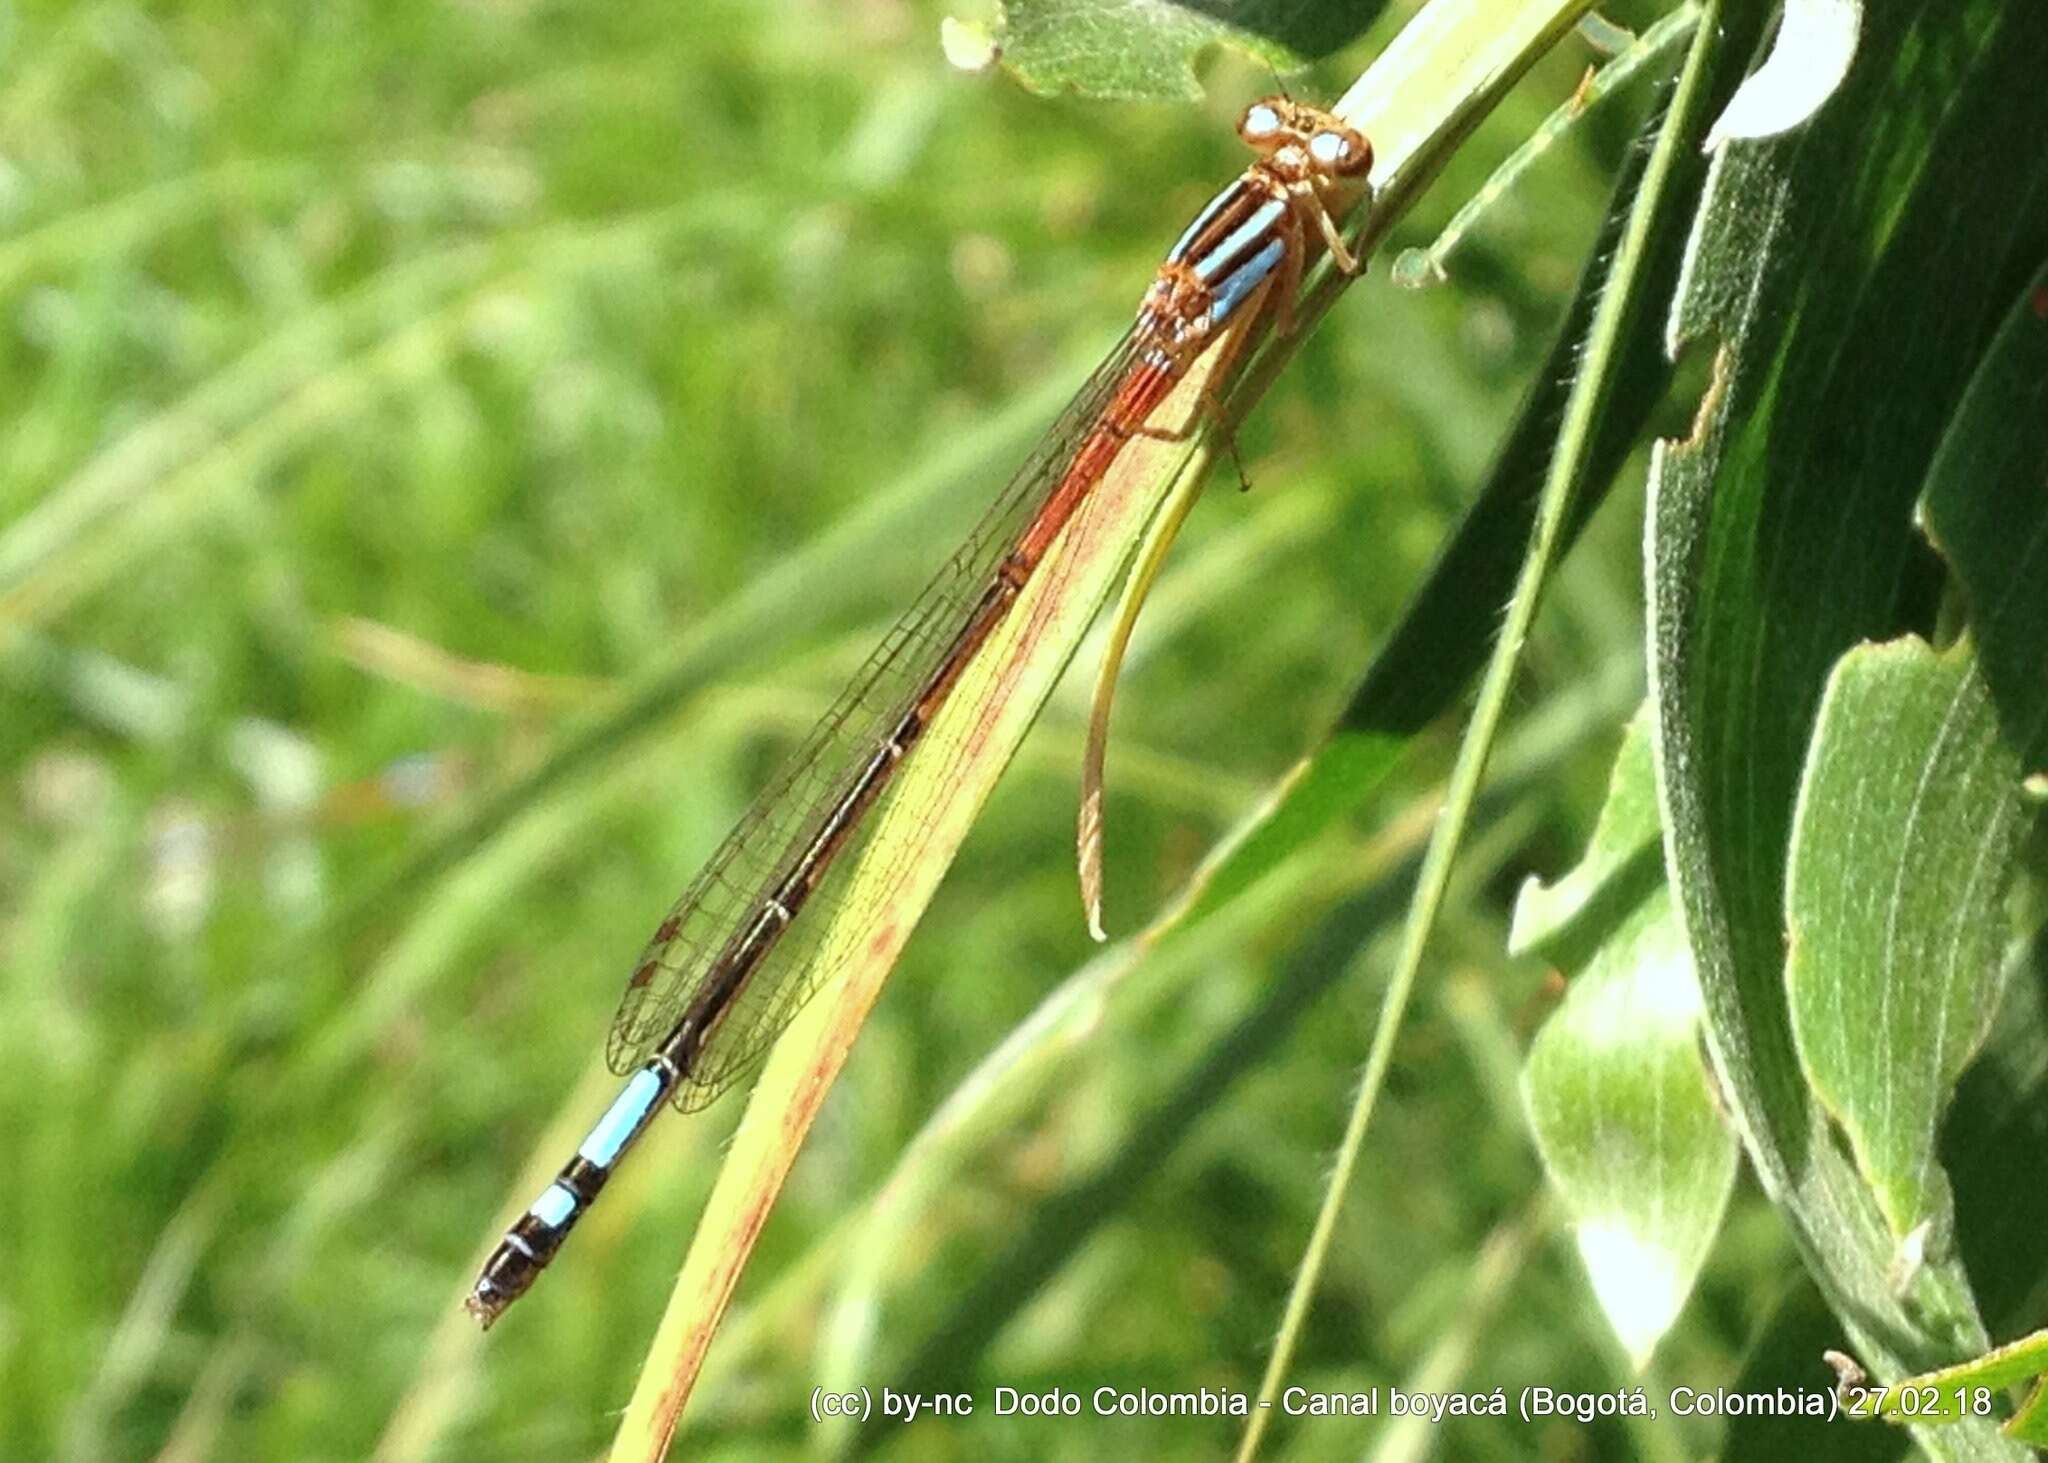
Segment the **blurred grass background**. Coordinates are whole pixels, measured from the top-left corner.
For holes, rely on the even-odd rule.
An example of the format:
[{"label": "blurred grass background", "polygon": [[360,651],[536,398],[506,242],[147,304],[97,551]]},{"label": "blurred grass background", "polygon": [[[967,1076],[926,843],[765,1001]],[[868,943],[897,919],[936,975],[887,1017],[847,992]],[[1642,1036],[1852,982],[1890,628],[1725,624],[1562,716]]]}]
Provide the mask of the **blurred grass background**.
[{"label": "blurred grass background", "polygon": [[[18,5],[0,23],[0,971],[0,1214],[0,1452],[20,1458],[557,1457],[599,1448],[629,1389],[738,1103],[660,1127],[545,1280],[484,1343],[456,1311],[480,1250],[610,1095],[598,1055],[619,982],[678,889],[966,525],[1006,468],[932,477],[950,453],[1021,451],[1125,321],[1162,248],[1241,159],[1230,122],[1271,78],[1218,57],[1195,109],[1046,101],[942,65],[935,4],[474,4]],[[1091,949],[1080,919],[1070,843],[1090,657],[1085,649],[923,924],[768,1228],[688,1422],[687,1456],[778,1457],[806,1452],[809,1392],[828,1373],[879,1388],[915,1374],[973,1389],[1254,1387],[1377,1008],[1383,953],[1446,743],[1256,910],[1162,961],[1068,1061],[1054,1098],[1015,1113],[920,1202],[848,1228],[935,1108]],[[1109,925],[1135,930],[1330,721],[1478,476],[1568,296],[1643,98],[1587,121],[1492,213],[1442,288],[1404,293],[1375,265],[1255,415],[1238,443],[1250,495],[1220,477],[1177,551],[1127,669],[1110,759]],[[1639,652],[1636,493],[1620,492],[1553,593],[1523,687],[1527,752],[1490,811],[1414,1017],[1298,1370],[1317,1389],[1401,1385],[1615,1387],[1630,1380],[1562,1240],[1546,1227],[1514,1083],[1521,1044],[1547,1007],[1543,973],[1500,956],[1507,901],[1523,874],[1563,869],[1593,820]],[[801,588],[739,666],[685,693],[454,859],[391,886],[392,871],[559,750],[567,731],[659,674],[675,644],[833,525],[923,480],[941,489],[879,553]],[[978,1415],[879,1435],[884,1450],[919,1458],[1215,1454],[1236,1430],[1212,1419],[999,1420]],[[1762,1214],[1739,1204],[1701,1297],[1659,1364],[1690,1385],[1726,1379],[1781,1252]],[[1675,1425],[1527,1428],[1513,1420],[1428,1435],[1455,1457],[1681,1456],[1700,1441]],[[1401,242],[1419,244],[1573,86],[1590,54],[1568,46],[1482,132]],[[1184,1085],[1229,1033],[1292,979],[1330,982],[1225,1091]],[[1032,1223],[1056,1241],[1046,1282],[999,1304],[986,1347],[934,1351]],[[833,1275],[878,1245],[890,1253],[882,1309],[851,1330],[831,1309]],[[1401,1441],[1386,1425],[1334,1420],[1282,1432],[1283,1456],[1344,1456]],[[1114,1161],[1134,1175],[1109,1201],[1054,1202]],[[1192,1103],[1159,1151],[1131,1153],[1141,1116]],[[1372,40],[1292,88],[1334,96]]]}]

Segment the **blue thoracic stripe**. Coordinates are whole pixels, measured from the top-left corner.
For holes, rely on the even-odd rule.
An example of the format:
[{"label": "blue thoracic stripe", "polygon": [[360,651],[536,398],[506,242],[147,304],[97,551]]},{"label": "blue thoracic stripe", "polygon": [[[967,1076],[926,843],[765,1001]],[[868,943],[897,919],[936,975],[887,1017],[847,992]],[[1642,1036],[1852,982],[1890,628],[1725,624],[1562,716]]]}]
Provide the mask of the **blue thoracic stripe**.
[{"label": "blue thoracic stripe", "polygon": [[626,1145],[646,1123],[660,1100],[663,1086],[659,1072],[651,1065],[636,1072],[614,1103],[593,1129],[578,1152],[584,1160],[601,1168],[610,1168]]},{"label": "blue thoracic stripe", "polygon": [[1257,210],[1225,240],[1194,264],[1194,273],[1204,283],[1211,283],[1217,276],[1234,263],[1241,254],[1271,229],[1284,212],[1285,205],[1280,199],[1271,199]]},{"label": "blue thoracic stripe", "polygon": [[558,1181],[550,1185],[530,1208],[529,1213],[548,1228],[559,1228],[573,1215],[579,1204],[575,1195]]},{"label": "blue thoracic stripe", "polygon": [[1238,196],[1244,186],[1241,179],[1234,182],[1215,196],[1196,217],[1165,257],[1167,263],[1177,263],[1182,261],[1198,236],[1205,230],[1214,217]]},{"label": "blue thoracic stripe", "polygon": [[1212,299],[1210,318],[1212,328],[1220,328],[1245,298],[1267,279],[1285,256],[1287,244],[1277,235],[1256,255],[1233,272],[1216,288]]}]

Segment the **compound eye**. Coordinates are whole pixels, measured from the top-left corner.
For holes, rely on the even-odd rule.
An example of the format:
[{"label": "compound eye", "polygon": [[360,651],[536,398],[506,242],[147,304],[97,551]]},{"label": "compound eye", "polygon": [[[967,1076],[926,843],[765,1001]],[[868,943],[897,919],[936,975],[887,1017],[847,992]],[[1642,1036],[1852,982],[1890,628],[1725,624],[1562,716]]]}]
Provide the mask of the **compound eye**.
[{"label": "compound eye", "polygon": [[1260,101],[1248,107],[1240,121],[1238,128],[1240,137],[1248,144],[1256,148],[1281,136],[1285,130],[1285,124],[1277,108],[1269,101]]},{"label": "compound eye", "polygon": [[1311,159],[1326,173],[1339,176],[1352,176],[1369,171],[1372,160],[1372,148],[1361,135],[1349,129],[1316,131],[1308,140],[1307,146]]}]

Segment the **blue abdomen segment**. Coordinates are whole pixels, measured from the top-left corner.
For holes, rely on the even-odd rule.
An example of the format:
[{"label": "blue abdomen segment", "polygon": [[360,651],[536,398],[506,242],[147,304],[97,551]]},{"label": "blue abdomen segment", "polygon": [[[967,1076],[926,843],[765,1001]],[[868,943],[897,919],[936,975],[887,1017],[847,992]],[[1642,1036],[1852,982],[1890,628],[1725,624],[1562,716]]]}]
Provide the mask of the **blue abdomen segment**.
[{"label": "blue abdomen segment", "polygon": [[554,1182],[530,1207],[528,1213],[544,1226],[553,1229],[562,1228],[576,1212],[582,1201],[560,1182]]},{"label": "blue abdomen segment", "polygon": [[660,1071],[650,1064],[637,1071],[579,1148],[578,1155],[587,1162],[603,1168],[611,1167],[634,1137],[644,1128],[660,1101],[665,1085]]},{"label": "blue abdomen segment", "polygon": [[466,1306],[486,1328],[533,1283],[608,1180],[613,1165],[646,1127],[677,1077],[673,1065],[658,1057],[637,1070],[558,1176],[511,1226],[486,1261]]}]

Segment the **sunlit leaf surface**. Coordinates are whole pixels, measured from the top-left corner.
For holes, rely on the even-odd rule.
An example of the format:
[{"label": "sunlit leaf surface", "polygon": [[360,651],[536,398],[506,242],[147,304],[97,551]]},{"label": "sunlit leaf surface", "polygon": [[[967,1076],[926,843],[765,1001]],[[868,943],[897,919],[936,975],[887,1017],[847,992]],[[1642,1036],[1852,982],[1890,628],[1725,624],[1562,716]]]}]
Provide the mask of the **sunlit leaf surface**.
[{"label": "sunlit leaf surface", "polygon": [[1789,1000],[1801,1059],[1816,1094],[1849,1137],[1860,1168],[1901,1241],[1925,1224],[1942,1245],[1950,1232],[1950,1197],[1933,1149],[1953,1085],[1989,1027],[1998,993],[2006,926],[2002,913],[2024,824],[2017,754],[2000,740],[1996,716],[1968,640],[1940,655],[1911,638],[1849,652],[1832,677],[1819,716],[1793,837],[1787,916]]},{"label": "sunlit leaf surface", "polygon": [[1174,0],[1007,0],[995,39],[1004,64],[1024,84],[1038,91],[1070,90],[1093,96],[1133,99],[1191,99],[1201,95],[1195,64],[1215,47],[1227,46],[1283,73],[1330,53],[1363,32],[1383,7],[1383,0],[1358,5],[1302,4],[1292,0],[1256,0],[1220,5]]},{"label": "sunlit leaf surface", "polygon": [[[1718,1113],[1701,1055],[1698,988],[1682,925],[1659,875],[1655,791],[1645,718],[1639,714],[1622,746],[1594,838],[1579,866],[1550,886],[1528,884],[1517,903],[1517,938],[1540,939],[1547,954],[1568,946],[1569,993],[1535,1039],[1524,1073],[1524,1099],[1552,1181],[1565,1196],[1582,1261],[1607,1319],[1635,1363],[1642,1366],[1685,1302],[1719,1226],[1736,1171],[1738,1144]],[[1646,886],[1641,853],[1651,849]]]}]

